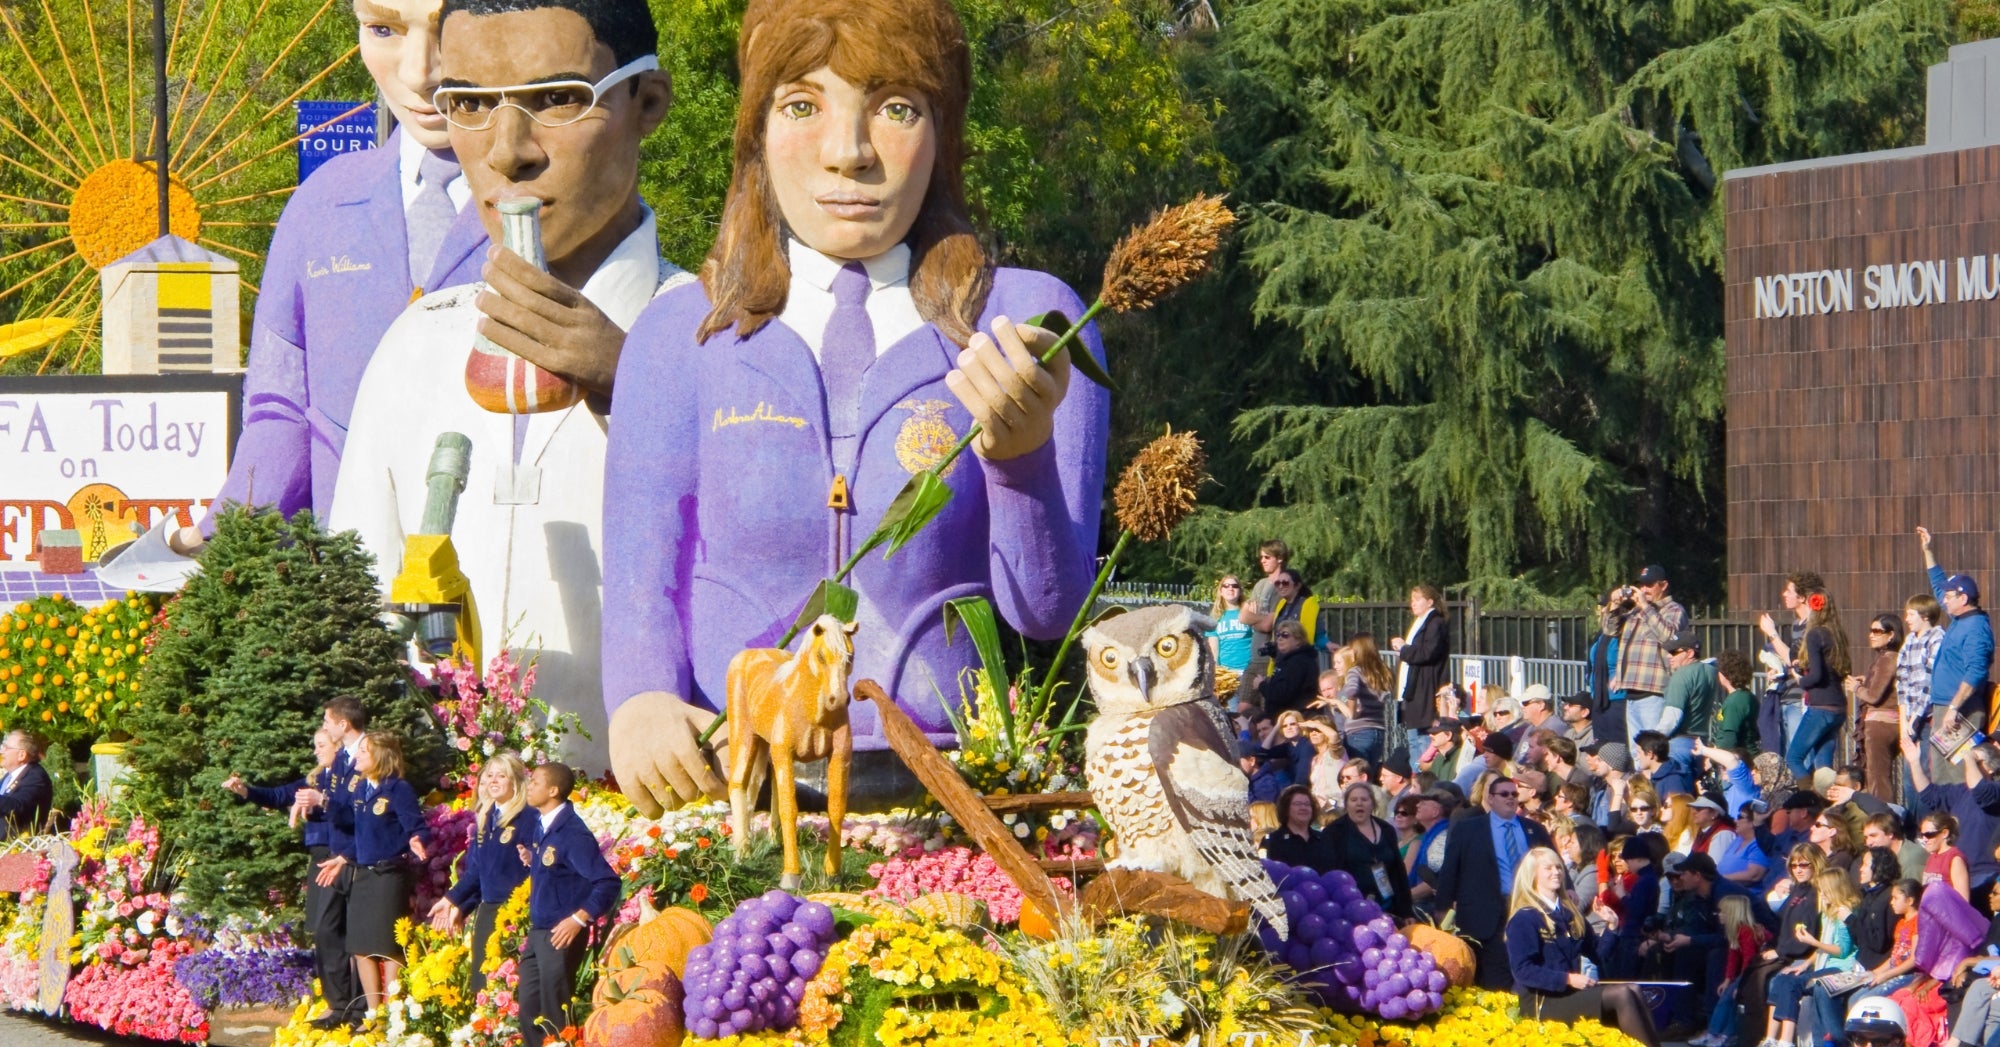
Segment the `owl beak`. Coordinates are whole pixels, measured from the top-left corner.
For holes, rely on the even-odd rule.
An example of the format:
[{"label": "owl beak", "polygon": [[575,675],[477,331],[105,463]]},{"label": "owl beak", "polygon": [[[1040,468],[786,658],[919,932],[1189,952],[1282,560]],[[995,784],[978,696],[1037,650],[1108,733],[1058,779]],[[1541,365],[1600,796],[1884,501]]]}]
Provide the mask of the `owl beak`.
[{"label": "owl beak", "polygon": [[1138,691],[1142,701],[1150,703],[1150,692],[1156,678],[1154,663],[1150,657],[1141,657],[1131,662],[1128,667],[1128,675]]}]

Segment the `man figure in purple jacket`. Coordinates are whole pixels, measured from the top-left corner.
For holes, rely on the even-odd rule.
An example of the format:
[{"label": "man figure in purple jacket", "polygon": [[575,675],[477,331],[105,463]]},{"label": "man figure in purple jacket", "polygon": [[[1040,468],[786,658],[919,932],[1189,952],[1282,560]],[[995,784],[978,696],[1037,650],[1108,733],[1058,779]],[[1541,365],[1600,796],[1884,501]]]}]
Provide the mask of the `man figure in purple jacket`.
[{"label": "man figure in purple jacket", "polygon": [[[590,389],[608,389],[623,335],[591,304],[509,254],[488,261],[489,241],[476,212],[465,207],[472,194],[451,149],[447,122],[432,103],[441,76],[438,37],[441,0],[355,0],[361,56],[398,126],[384,147],[335,157],[298,188],[274,232],[252,330],[241,431],[227,480],[215,501],[274,506],[286,515],[307,507],[323,520],[329,510],[356,392],[375,347],[405,307],[427,292],[488,279],[496,289],[481,300],[495,341],[552,371],[576,377]],[[550,328],[524,334],[492,317],[517,302],[511,316],[531,313],[550,318]],[[172,548],[191,555],[213,523],[172,534]]]},{"label": "man figure in purple jacket", "polygon": [[[1043,370],[1034,360],[1055,335],[1014,322],[1053,309],[1080,316],[1078,296],[1047,274],[993,268],[969,225],[960,176],[970,61],[962,26],[947,0],[752,0],[739,39],[743,88],[732,187],[701,281],[660,295],[632,328],[618,378],[605,475],[604,682],[613,769],[624,791],[646,814],[724,788],[694,740],[723,704],[725,666],[740,649],[775,645],[809,594],[871,531],[910,476],[936,463],[974,422],[984,431],[944,477],[954,494],[944,511],[892,559],[865,556],[847,582],[860,593],[853,679],[876,679],[938,744],[954,740],[941,700],[957,701],[963,671],[977,662],[970,641],[946,646],[941,608],[950,599],[981,594],[1023,634],[1046,639],[1063,633],[1090,585],[1104,472],[1108,395],[1091,383],[1070,384],[1066,355]],[[884,748],[874,708],[864,702],[850,711],[858,750]],[[1102,358],[1094,328],[1082,344]]]}]

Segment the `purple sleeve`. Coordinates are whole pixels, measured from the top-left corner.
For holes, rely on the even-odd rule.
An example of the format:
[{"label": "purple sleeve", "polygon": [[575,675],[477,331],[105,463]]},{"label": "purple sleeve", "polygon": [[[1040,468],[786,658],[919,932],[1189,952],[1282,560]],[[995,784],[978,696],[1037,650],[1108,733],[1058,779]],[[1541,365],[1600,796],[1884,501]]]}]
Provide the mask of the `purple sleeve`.
[{"label": "purple sleeve", "polygon": [[[243,422],[226,481],[216,500],[246,504],[274,504],[286,515],[311,504],[309,401],[304,346],[302,293],[298,279],[307,245],[300,229],[311,224],[308,201],[295,196],[281,217],[267,257],[264,281],[254,315],[243,398]],[[213,512],[202,523],[203,532],[213,533]]]},{"label": "purple sleeve", "polygon": [[633,694],[661,690],[686,700],[693,700],[692,671],[683,618],[674,596],[687,593],[693,552],[697,544],[694,377],[675,370],[684,329],[672,321],[682,310],[668,303],[685,298],[679,293],[658,301],[641,315],[628,335],[617,372],[607,450],[603,532],[604,602],[602,665],[605,707],[611,715]]},{"label": "purple sleeve", "polygon": [[[1058,408],[1051,440],[1035,452],[1000,462],[984,462],[989,508],[990,569],[996,608],[1009,623],[1030,638],[1048,640],[1065,634],[1093,581],[1101,501],[1104,487],[1110,400],[1108,392],[1073,369],[1065,398]],[[1085,306],[1072,290],[1049,277],[1045,286],[1033,290],[1050,301],[1015,319],[1025,319],[1049,307],[1080,317]],[[1098,330],[1094,323],[1083,329],[1079,341],[1102,365],[1106,360]]]}]

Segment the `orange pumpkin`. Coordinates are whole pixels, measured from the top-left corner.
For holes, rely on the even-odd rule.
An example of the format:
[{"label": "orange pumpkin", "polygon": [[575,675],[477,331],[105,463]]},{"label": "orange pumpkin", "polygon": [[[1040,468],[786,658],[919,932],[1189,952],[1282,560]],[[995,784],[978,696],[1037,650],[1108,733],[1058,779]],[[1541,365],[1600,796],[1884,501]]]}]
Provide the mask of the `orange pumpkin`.
[{"label": "orange pumpkin", "polygon": [[1446,974],[1452,987],[1468,987],[1474,984],[1475,970],[1475,956],[1469,944],[1456,936],[1431,925],[1419,922],[1401,929],[1413,947],[1432,956],[1438,969]]},{"label": "orange pumpkin", "polygon": [[1024,900],[1020,910],[1018,925],[1020,931],[1028,937],[1046,941],[1053,940],[1058,936],[1054,919],[1049,915],[1044,913],[1039,905],[1031,901]]},{"label": "orange pumpkin", "polygon": [[584,1026],[582,1043],[587,1047],[679,1047],[685,1035],[683,1020],[684,991],[678,977],[661,971],[644,986],[627,991],[619,985],[620,977],[630,978],[648,971],[645,966],[634,966],[600,980],[599,988],[604,994],[602,1002],[597,1004]]},{"label": "orange pumpkin", "polygon": [[652,964],[670,972],[677,978],[684,974],[689,952],[697,946],[708,943],[712,937],[712,927],[706,918],[691,909],[673,907],[653,912],[642,907],[641,920],[618,938],[615,944],[629,949],[638,965]]}]

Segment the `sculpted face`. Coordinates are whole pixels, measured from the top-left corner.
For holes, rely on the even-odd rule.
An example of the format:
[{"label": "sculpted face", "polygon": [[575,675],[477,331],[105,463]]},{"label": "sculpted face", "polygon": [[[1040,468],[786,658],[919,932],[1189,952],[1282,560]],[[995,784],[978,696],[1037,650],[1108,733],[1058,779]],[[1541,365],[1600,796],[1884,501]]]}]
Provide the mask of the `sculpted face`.
[{"label": "sculpted face", "polygon": [[929,99],[910,89],[891,84],[867,90],[822,67],[776,89],[765,130],[766,157],[773,193],[788,228],[806,245],[833,258],[856,260],[875,257],[906,238],[922,207],[937,155],[937,134]]},{"label": "sculpted face", "polygon": [[[606,88],[593,107],[583,88],[576,99],[553,99],[588,107],[574,122],[552,127],[541,124],[516,104],[497,105],[483,130],[450,125],[450,138],[490,238],[501,241],[498,201],[524,196],[540,199],[543,244],[551,272],[577,287],[635,226],[642,212],[637,187],[639,144],[665,117],[670,97],[669,83],[661,73],[649,70]],[[445,22],[442,35],[443,87],[502,88],[558,81],[597,82],[618,67],[611,47],[598,42],[586,20],[570,10],[550,8],[486,15],[455,12]],[[532,95],[547,104],[548,92],[508,93],[509,102]]]},{"label": "sculpted face", "polygon": [[397,121],[411,137],[428,149],[442,149],[451,144],[444,119],[432,106],[431,98],[439,82],[438,18],[443,0],[354,0],[354,10],[358,24],[360,57]]}]

